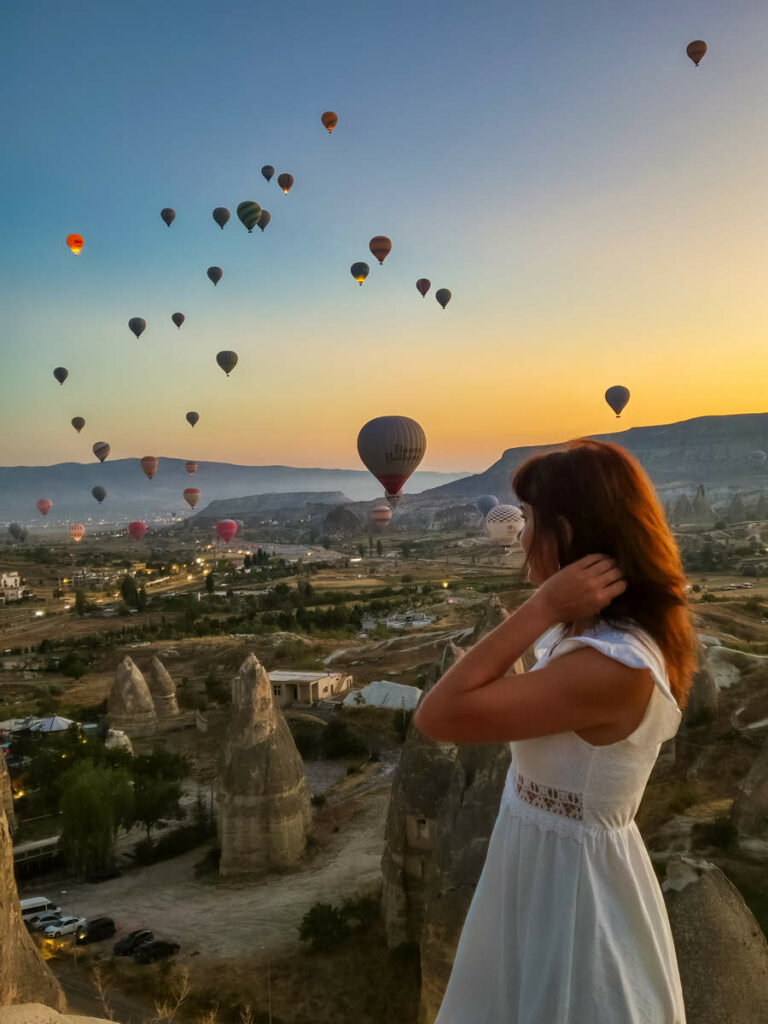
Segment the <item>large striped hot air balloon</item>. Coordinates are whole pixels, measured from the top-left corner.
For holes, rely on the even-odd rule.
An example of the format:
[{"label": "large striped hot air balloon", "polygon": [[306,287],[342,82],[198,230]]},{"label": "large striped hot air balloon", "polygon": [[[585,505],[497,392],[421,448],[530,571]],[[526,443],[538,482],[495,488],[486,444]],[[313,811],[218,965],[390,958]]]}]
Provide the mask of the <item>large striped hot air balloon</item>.
[{"label": "large striped hot air balloon", "polygon": [[287,173],[281,173],[278,177],[277,181],[279,186],[286,195],[289,192],[294,183],[294,179],[292,175]]},{"label": "large striped hot air balloon", "polygon": [[82,236],[78,234],[69,234],[66,239],[66,243],[70,250],[75,254],[79,254],[82,249],[84,244],[84,240]]},{"label": "large striped hot air balloon", "polygon": [[70,536],[75,543],[79,543],[82,539],[86,532],[84,524],[72,524],[69,529]]},{"label": "large striped hot air balloon", "polygon": [[250,234],[253,228],[258,224],[261,216],[262,210],[261,206],[254,201],[243,201],[237,205],[237,214],[238,218],[247,229]]},{"label": "large striped hot air balloon", "polygon": [[185,468],[188,474],[192,477],[196,472],[199,464],[195,461],[187,461],[185,464]]},{"label": "large striped hot air balloon", "polygon": [[321,119],[322,123],[329,133],[331,133],[338,123],[338,116],[335,112],[327,111],[322,114]]},{"label": "large striped hot air balloon", "polygon": [[38,510],[43,516],[47,516],[52,506],[52,501],[47,498],[41,498],[36,502],[36,506]]},{"label": "large striped hot air balloon", "polygon": [[199,501],[201,492],[196,488],[188,488],[183,491],[183,496],[186,501],[193,509]]},{"label": "large striped hot air balloon", "polygon": [[92,448],[94,454],[98,459],[99,461],[103,463],[110,453],[111,449],[110,445],[106,442],[102,441],[97,441]]},{"label": "large striped hot air balloon", "polygon": [[392,248],[392,242],[387,236],[374,236],[369,243],[369,248],[371,252],[378,260],[380,264],[383,264],[384,260],[390,252]]},{"label": "large striped hot air balloon", "polygon": [[368,511],[368,515],[369,523],[375,528],[382,530],[388,525],[391,520],[393,513],[391,507],[387,505],[379,505]]},{"label": "large striped hot air balloon", "polygon": [[130,535],[134,540],[139,541],[143,538],[147,530],[146,524],[142,521],[131,521],[128,526],[128,531]]},{"label": "large striped hot air balloon", "polygon": [[238,529],[238,525],[234,520],[226,519],[217,523],[216,529],[219,537],[227,544],[232,540],[237,533]]},{"label": "large striped hot air balloon", "polygon": [[86,422],[84,418],[80,416],[72,417],[71,424],[79,434],[84,427]]},{"label": "large striped hot air balloon", "polygon": [[150,479],[152,479],[156,472],[158,467],[158,461],[157,457],[151,456],[145,456],[141,458],[140,463],[141,467],[145,474]]},{"label": "large striped hot air balloon", "polygon": [[382,416],[368,421],[360,431],[357,440],[358,453],[364,465],[385,488],[387,500],[394,507],[400,500],[402,487],[423,459],[426,449],[426,436],[421,426],[415,420],[402,416]]},{"label": "large striped hot air balloon", "polygon": [[515,506],[503,504],[498,504],[489,511],[486,517],[485,524],[489,537],[493,542],[506,546],[510,546],[518,540],[524,526],[524,520],[521,510]]}]

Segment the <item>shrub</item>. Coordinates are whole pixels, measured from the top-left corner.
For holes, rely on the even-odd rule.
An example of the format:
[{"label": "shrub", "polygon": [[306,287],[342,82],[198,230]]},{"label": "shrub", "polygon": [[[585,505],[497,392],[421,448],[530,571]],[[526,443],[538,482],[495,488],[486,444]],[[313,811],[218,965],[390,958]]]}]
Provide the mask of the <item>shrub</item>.
[{"label": "shrub", "polygon": [[350,927],[341,909],[328,904],[316,903],[307,911],[302,920],[299,930],[300,941],[309,942],[313,951],[325,950],[333,948],[341,944],[350,934]]}]

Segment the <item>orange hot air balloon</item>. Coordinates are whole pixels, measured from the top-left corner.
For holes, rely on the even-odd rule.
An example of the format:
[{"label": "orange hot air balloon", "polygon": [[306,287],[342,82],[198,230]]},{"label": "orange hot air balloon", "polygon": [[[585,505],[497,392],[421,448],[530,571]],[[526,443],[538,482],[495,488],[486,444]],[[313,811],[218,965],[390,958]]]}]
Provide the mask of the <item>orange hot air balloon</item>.
[{"label": "orange hot air balloon", "polygon": [[52,506],[52,500],[45,498],[41,498],[36,502],[36,506],[40,513],[44,516],[46,516],[50,510]]},{"label": "orange hot air balloon", "polygon": [[687,56],[694,62],[695,66],[699,66],[699,64],[707,52],[707,45],[705,41],[701,40],[695,40],[688,44],[686,51]]},{"label": "orange hot air balloon", "polygon": [[390,252],[392,248],[392,243],[390,239],[385,236],[374,236],[369,243],[369,248],[371,252],[378,260],[380,264],[383,264],[384,260]]},{"label": "orange hot air balloon", "polygon": [[84,524],[72,524],[69,529],[70,536],[75,543],[79,543],[82,539],[86,532]]},{"label": "orange hot air balloon", "polygon": [[338,123],[338,116],[335,112],[327,111],[323,113],[321,119],[322,123],[329,133],[331,133]]},{"label": "orange hot air balloon", "polygon": [[198,463],[194,461],[187,461],[185,464],[185,468],[188,474],[192,477],[196,472],[198,467]]},{"label": "orange hot air balloon", "polygon": [[196,488],[189,488],[184,490],[183,496],[186,501],[193,509],[199,501],[201,492]]},{"label": "orange hot air balloon", "polygon": [[150,479],[152,479],[156,472],[158,467],[158,461],[157,457],[151,456],[146,456],[141,458],[140,463],[141,467],[145,474]]},{"label": "orange hot air balloon", "polygon": [[75,254],[79,254],[83,247],[84,243],[83,237],[78,234],[69,234],[66,239],[66,243],[70,250]]},{"label": "orange hot air balloon", "polygon": [[292,175],[287,173],[281,173],[278,177],[277,181],[279,186],[286,195],[288,193],[294,183],[294,179]]},{"label": "orange hot air balloon", "polygon": [[387,505],[379,505],[368,511],[368,515],[369,521],[372,526],[382,530],[388,525],[392,518],[392,509]]}]

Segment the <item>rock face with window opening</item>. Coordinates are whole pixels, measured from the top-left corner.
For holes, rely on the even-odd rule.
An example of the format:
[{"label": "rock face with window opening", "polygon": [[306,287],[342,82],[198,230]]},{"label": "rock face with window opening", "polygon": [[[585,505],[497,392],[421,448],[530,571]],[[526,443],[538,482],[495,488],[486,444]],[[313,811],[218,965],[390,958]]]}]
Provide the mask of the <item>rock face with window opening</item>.
[{"label": "rock face with window opening", "polygon": [[310,804],[302,760],[284,717],[273,701],[272,685],[266,670],[251,653],[241,667],[233,685],[231,718],[223,753],[223,766],[219,781],[219,833],[221,849],[220,876],[227,877],[245,875],[252,876],[295,865],[304,853],[311,822]]},{"label": "rock face with window opening", "polygon": [[157,657],[153,656],[149,669],[149,689],[152,697],[155,713],[159,719],[177,716],[179,712],[176,693],[176,686],[171,676]]},{"label": "rock face with window opening", "polygon": [[108,697],[108,719],[111,728],[124,731],[131,737],[152,735],[156,727],[156,716],[152,696],[143,675],[130,657],[126,655],[119,665]]}]

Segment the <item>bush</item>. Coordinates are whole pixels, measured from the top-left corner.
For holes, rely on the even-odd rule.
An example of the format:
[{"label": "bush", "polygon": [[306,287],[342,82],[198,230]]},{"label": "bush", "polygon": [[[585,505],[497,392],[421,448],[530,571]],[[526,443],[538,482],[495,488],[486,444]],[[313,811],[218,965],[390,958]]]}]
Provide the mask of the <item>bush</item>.
[{"label": "bush", "polygon": [[138,864],[151,864],[162,860],[169,859],[187,852],[199,845],[215,833],[215,827],[211,825],[186,825],[172,830],[153,842],[145,838],[136,844],[133,853]]},{"label": "bush", "polygon": [[326,950],[331,949],[339,945],[349,936],[351,929],[341,909],[328,904],[315,903],[303,917],[299,930],[300,941],[309,942],[313,951]]}]

